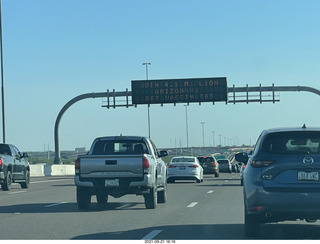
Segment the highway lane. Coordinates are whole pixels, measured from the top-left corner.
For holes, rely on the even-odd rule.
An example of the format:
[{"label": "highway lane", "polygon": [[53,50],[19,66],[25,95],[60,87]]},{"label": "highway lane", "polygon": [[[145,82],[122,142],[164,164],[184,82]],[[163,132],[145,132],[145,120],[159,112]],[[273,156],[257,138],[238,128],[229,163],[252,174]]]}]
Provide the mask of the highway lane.
[{"label": "highway lane", "polygon": [[[117,199],[109,196],[109,204],[104,207],[99,206],[93,196],[91,208],[86,211],[78,211],[75,195],[75,188],[72,177],[43,177],[31,178],[30,189],[21,189],[19,184],[14,184],[10,192],[0,191],[0,215],[2,226],[5,226],[5,232],[2,227],[0,238],[13,240],[20,239],[41,239],[45,240],[68,239],[97,239],[128,240],[158,239],[165,240],[189,240],[234,239],[246,239],[243,232],[243,198],[238,174],[221,173],[219,179],[211,175],[206,175],[203,183],[197,183],[190,181],[179,181],[168,185],[168,202],[164,204],[158,204],[157,208],[153,210],[145,209],[143,196],[128,195]],[[263,225],[260,239],[320,239],[320,227],[318,223],[308,224],[303,221]]]}]

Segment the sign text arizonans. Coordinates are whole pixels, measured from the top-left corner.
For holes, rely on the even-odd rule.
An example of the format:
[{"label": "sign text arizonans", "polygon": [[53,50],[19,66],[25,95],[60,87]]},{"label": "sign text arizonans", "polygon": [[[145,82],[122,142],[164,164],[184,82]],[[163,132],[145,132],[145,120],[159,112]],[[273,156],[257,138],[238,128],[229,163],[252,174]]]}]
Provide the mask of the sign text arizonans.
[{"label": "sign text arizonans", "polygon": [[217,78],[203,78],[181,79],[153,80],[135,80],[131,82],[132,88],[132,104],[151,104],[174,103],[181,103],[204,102],[227,101],[227,82],[225,77],[221,77]]}]

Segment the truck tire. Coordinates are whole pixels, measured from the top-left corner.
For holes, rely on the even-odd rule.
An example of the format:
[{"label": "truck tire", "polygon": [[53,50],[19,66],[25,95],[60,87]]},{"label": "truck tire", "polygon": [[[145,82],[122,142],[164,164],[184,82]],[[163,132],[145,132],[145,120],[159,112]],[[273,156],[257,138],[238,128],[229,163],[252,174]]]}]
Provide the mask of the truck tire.
[{"label": "truck tire", "polygon": [[106,205],[108,200],[108,194],[103,194],[99,193],[101,194],[98,193],[96,196],[97,201],[99,205]]},{"label": "truck tire", "polygon": [[30,178],[30,174],[29,170],[26,170],[25,175],[25,182],[20,183],[22,189],[23,188],[29,188]]},{"label": "truck tire", "polygon": [[4,183],[2,183],[2,189],[3,191],[7,191],[11,189],[10,188],[12,183],[12,176],[11,171],[7,171],[7,174],[4,180]]},{"label": "truck tire", "polygon": [[90,207],[91,201],[91,196],[90,191],[83,187],[77,187],[77,202],[79,209],[88,209]]},{"label": "truck tire", "polygon": [[144,195],[145,201],[145,207],[148,209],[155,209],[157,205],[157,187],[155,186],[152,188],[151,188],[149,193]]},{"label": "truck tire", "polygon": [[166,203],[167,199],[167,184],[165,180],[164,188],[163,191],[158,192],[157,201],[159,203]]}]

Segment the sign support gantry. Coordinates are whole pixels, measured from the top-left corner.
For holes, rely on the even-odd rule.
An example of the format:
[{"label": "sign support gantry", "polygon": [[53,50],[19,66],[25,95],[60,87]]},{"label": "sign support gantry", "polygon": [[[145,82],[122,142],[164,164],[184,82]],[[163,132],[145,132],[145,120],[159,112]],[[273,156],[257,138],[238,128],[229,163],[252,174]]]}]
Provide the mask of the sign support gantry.
[{"label": "sign support gantry", "polygon": [[[274,84],[271,86],[263,86],[249,87],[248,85],[244,87],[227,87],[225,92],[228,94],[222,94],[222,97],[226,97],[226,104],[230,103],[237,104],[235,103],[268,102],[272,102],[274,103],[280,101],[276,92],[300,92],[302,91],[314,93],[320,96],[320,90],[311,87],[303,86],[274,86]],[[124,91],[116,92],[114,89],[111,93],[108,89],[107,92],[89,93],[80,95],[72,99],[62,107],[56,119],[54,130],[55,153],[54,164],[62,164],[60,157],[59,138],[59,127],[62,116],[73,104],[81,100],[92,98],[105,98],[107,99],[102,106],[107,108],[126,107],[138,106],[131,101],[138,99],[132,97],[133,93],[127,89]],[[216,92],[214,89],[213,92],[208,94],[204,93],[199,97],[205,99],[205,100],[194,101],[196,100],[188,101],[184,101],[180,99],[184,97],[174,93],[178,99],[177,101],[173,100],[169,102],[174,104],[179,103],[200,102],[208,102],[205,96],[216,96]],[[221,101],[225,99],[218,100],[212,100],[213,104],[217,101]],[[210,84],[211,78],[208,78],[207,84]],[[224,85],[224,80],[222,83],[216,86]],[[152,82],[152,80],[147,80],[144,82]],[[187,92],[187,90],[183,89],[181,91]],[[176,81],[172,80],[172,85]],[[197,91],[192,89],[189,91]],[[142,103],[146,104],[150,105],[150,103]],[[143,96],[143,93],[138,95]],[[170,98],[175,99],[174,96]],[[159,104],[163,105],[160,101]]]}]

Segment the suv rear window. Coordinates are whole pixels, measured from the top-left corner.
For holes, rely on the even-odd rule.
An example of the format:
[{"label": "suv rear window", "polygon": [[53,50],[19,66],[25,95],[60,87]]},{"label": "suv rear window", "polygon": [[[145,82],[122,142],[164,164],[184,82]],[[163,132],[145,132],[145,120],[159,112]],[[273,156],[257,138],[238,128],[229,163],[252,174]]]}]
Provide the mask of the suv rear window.
[{"label": "suv rear window", "polygon": [[228,164],[230,162],[227,160],[218,160],[218,163],[221,164]]},{"label": "suv rear window", "polygon": [[212,163],[214,161],[213,157],[198,157],[199,162],[202,163]]},{"label": "suv rear window", "polygon": [[134,154],[139,154],[148,153],[148,150],[145,143],[141,141],[127,140],[118,140],[120,141],[114,140],[102,140],[96,142],[92,151],[92,155],[105,155]]},{"label": "suv rear window", "polygon": [[263,152],[281,154],[320,154],[320,132],[314,131],[306,131],[308,132],[303,131],[299,132],[300,131],[293,131],[289,132],[282,132],[272,133],[266,136],[262,143],[261,150]]}]

